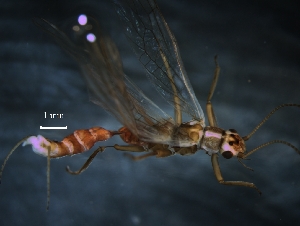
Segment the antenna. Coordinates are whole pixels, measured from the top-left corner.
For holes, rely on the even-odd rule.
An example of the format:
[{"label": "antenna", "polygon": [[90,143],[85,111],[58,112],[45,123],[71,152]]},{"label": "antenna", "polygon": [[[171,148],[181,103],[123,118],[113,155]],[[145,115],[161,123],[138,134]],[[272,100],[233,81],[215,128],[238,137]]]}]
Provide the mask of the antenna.
[{"label": "antenna", "polygon": [[[247,160],[248,155],[249,156],[258,150],[269,145],[276,143],[281,143],[286,145],[292,148],[299,154],[300,154],[300,150],[290,143],[286,141],[280,140],[274,140],[270,141],[260,145],[252,150],[246,154],[242,153],[239,153],[237,157],[238,157],[238,161],[246,168],[253,171],[253,169],[245,165],[241,160]],[[284,107],[300,107],[300,105],[298,104],[286,103],[288,104],[283,104],[278,106],[271,111],[253,130],[253,131],[246,136],[242,137],[243,140],[246,141],[262,126],[275,112]]]},{"label": "antenna", "polygon": [[272,140],[274,141],[270,141],[266,143],[262,144],[249,152],[241,157],[243,158],[241,159],[245,159],[246,158],[258,150],[269,145],[276,143],[281,143],[286,145],[292,148],[299,154],[300,154],[300,150],[295,147],[295,146],[290,143],[286,141],[280,140]]},{"label": "antenna", "polygon": [[263,125],[270,117],[272,115],[277,111],[282,108],[285,107],[299,107],[300,109],[300,105],[298,104],[286,103],[288,104],[283,104],[278,106],[271,111],[261,122],[260,124],[255,127],[251,133],[246,136],[243,137],[243,140],[246,141]]}]

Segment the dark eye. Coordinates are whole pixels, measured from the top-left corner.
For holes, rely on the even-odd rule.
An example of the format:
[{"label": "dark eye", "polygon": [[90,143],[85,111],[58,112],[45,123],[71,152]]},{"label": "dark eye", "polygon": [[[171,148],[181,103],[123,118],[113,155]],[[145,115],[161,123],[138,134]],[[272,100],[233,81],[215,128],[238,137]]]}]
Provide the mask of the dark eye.
[{"label": "dark eye", "polygon": [[235,143],[232,141],[230,141],[229,144],[231,146]]},{"label": "dark eye", "polygon": [[236,133],[238,132],[234,129],[229,129],[230,132]]},{"label": "dark eye", "polygon": [[226,151],[222,153],[222,156],[227,159],[228,159],[232,158],[233,154],[233,153],[229,151]]}]

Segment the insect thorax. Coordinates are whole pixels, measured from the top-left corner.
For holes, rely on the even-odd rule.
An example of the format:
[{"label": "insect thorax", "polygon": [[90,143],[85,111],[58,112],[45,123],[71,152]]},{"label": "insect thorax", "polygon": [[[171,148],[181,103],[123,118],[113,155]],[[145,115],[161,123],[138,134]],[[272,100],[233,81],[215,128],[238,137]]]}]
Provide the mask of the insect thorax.
[{"label": "insect thorax", "polygon": [[183,147],[189,147],[194,145],[198,145],[200,141],[203,136],[203,130],[204,128],[200,121],[191,121],[189,122],[183,123],[174,130],[173,135],[173,139],[178,141],[178,146]]}]

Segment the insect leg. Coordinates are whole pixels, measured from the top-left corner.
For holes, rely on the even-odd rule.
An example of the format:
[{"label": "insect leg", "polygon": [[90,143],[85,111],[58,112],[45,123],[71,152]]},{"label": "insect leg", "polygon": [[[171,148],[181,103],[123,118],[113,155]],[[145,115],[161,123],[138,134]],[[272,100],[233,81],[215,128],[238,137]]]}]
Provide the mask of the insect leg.
[{"label": "insect leg", "polygon": [[212,154],[211,158],[212,164],[214,171],[216,177],[219,183],[224,185],[237,186],[242,186],[249,187],[255,189],[261,196],[261,192],[255,185],[255,184],[249,182],[239,181],[224,181],[223,177],[222,176],[218,161],[218,155],[216,154]]},{"label": "insect leg", "polygon": [[125,156],[130,158],[131,160],[136,161],[142,160],[149,157],[154,156],[157,154],[154,152],[150,152],[143,155],[137,156],[135,156],[134,155],[127,153],[125,153]]},{"label": "insect leg", "polygon": [[[130,146],[126,145],[127,146],[121,145],[117,145],[117,144],[113,146],[115,149],[121,151],[138,152],[143,152],[147,151],[144,147],[140,146],[133,146],[135,145]],[[147,153],[144,155],[139,156],[135,156],[131,154],[127,153],[125,153],[126,156],[135,161],[144,159],[145,158],[156,155],[156,153],[152,151],[152,152]]]},{"label": "insect leg", "polygon": [[[88,167],[99,152],[103,152],[104,151],[106,147],[98,147],[93,153],[84,164],[78,171],[71,171],[68,165],[66,168],[66,171],[73,175],[78,175],[87,169]],[[142,152],[147,151],[141,146],[125,146],[116,145],[112,146],[117,150],[126,151],[138,152]]]},{"label": "insect leg", "polygon": [[137,152],[144,152],[148,150],[143,147],[144,146],[128,145],[117,145],[117,144],[113,146],[116,150],[122,151]]},{"label": "insect leg", "polygon": [[214,73],[213,81],[212,82],[209,93],[207,100],[206,106],[208,119],[210,127],[211,126],[217,126],[217,123],[213,108],[211,101],[213,95],[215,90],[215,88],[217,84],[220,71],[220,69],[219,65],[217,61],[217,56],[215,56],[215,61],[216,67]]},{"label": "insect leg", "polygon": [[170,156],[174,154],[173,152],[163,145],[159,144],[150,144],[152,145],[148,145],[148,149],[143,148],[145,147],[139,146],[126,146],[114,145],[114,148],[117,150],[123,151],[138,152],[145,152],[149,150],[151,150],[150,152],[140,156],[134,156],[130,154],[126,153],[126,156],[129,157],[133,160],[141,160],[151,156],[162,157],[166,157]]},{"label": "insect leg", "polygon": [[71,171],[68,165],[66,168],[66,171],[71,174],[74,175],[78,175],[87,169],[88,167],[99,152],[103,152],[104,151],[106,147],[101,147],[97,148],[84,164],[78,171]]}]

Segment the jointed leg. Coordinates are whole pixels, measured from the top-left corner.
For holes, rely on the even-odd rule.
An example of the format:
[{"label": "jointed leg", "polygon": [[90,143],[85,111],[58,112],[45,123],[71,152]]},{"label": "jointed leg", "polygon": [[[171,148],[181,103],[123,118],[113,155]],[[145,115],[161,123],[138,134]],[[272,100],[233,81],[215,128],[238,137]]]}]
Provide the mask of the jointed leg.
[{"label": "jointed leg", "polygon": [[223,177],[222,176],[218,161],[218,156],[217,154],[213,154],[211,157],[212,164],[214,171],[216,177],[219,183],[224,185],[237,186],[243,186],[252,188],[256,190],[261,196],[261,192],[255,185],[255,184],[249,182],[239,181],[224,181]]},{"label": "jointed leg", "polygon": [[142,146],[137,146],[131,145],[133,146],[127,145],[117,145],[117,144],[113,146],[116,150],[122,151],[137,152],[144,152],[147,150]]},{"label": "jointed leg", "polygon": [[[114,148],[117,150],[122,151],[139,152],[144,152],[147,150],[141,146],[136,146],[120,145],[114,145]],[[151,151],[151,152],[145,154],[140,156],[135,156],[131,154],[127,153],[125,153],[125,156],[130,158],[131,159],[135,161],[144,159],[148,157],[156,155],[156,153],[155,153]]]},{"label": "jointed leg", "polygon": [[163,145],[159,144],[152,144],[150,147],[148,146],[149,149],[145,149],[144,147],[138,146],[128,146],[114,145],[114,148],[117,150],[121,151],[140,152],[144,152],[148,150],[152,150],[151,151],[143,155],[139,156],[135,156],[131,154],[127,153],[125,155],[135,161],[144,159],[148,157],[154,156],[159,157],[167,157],[174,154],[168,149],[168,148]]},{"label": "jointed leg", "polygon": [[[126,153],[126,156],[130,157],[133,160],[141,160],[148,157],[152,156],[161,157],[165,157],[169,156],[173,154],[169,149],[160,144],[155,144],[151,146],[151,151],[149,152],[144,155],[138,156],[134,156],[130,154]],[[104,151],[106,147],[99,147],[98,150],[97,148],[84,164],[78,171],[71,171],[68,165],[66,168],[67,172],[74,175],[78,175],[88,168],[88,167],[99,152],[103,152]],[[117,144],[113,146],[116,150],[120,151],[139,152],[145,152],[148,150],[141,146],[133,146],[135,145],[130,146],[126,145],[127,146],[117,145]]]},{"label": "jointed leg", "polygon": [[[66,171],[73,175],[78,175],[87,169],[88,167],[99,152],[103,152],[104,151],[106,147],[100,147],[93,152],[93,153],[84,164],[78,171],[71,171],[68,165],[66,168]],[[146,150],[141,146],[126,146],[114,145],[113,147],[117,150],[123,151],[140,152],[145,152]],[[139,157],[135,157],[136,159],[133,157],[130,158],[133,158],[134,160],[138,160]],[[144,157],[141,156],[140,159],[145,158],[146,158],[146,156]],[[150,157],[149,153],[148,154]]]},{"label": "jointed leg", "polygon": [[71,174],[76,175],[78,175],[88,168],[88,167],[99,152],[103,152],[104,151],[106,147],[98,147],[100,148],[96,149],[93,153],[84,164],[78,171],[71,171],[68,165],[65,170]]},{"label": "jointed leg", "polygon": [[134,155],[127,153],[125,153],[125,156],[130,158],[132,160],[137,161],[142,160],[149,157],[157,155],[156,154],[156,153],[151,151],[151,152],[144,154],[145,155],[135,156]]}]

